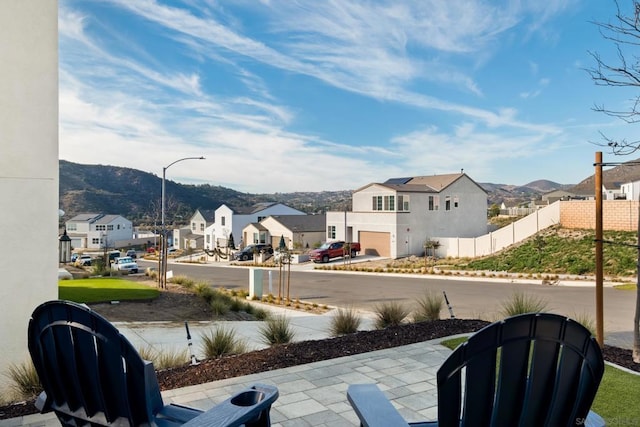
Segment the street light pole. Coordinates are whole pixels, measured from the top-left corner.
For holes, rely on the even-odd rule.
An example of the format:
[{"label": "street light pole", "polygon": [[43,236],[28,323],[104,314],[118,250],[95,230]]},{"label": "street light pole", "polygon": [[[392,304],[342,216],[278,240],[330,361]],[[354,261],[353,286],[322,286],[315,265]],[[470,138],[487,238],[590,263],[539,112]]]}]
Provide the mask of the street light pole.
[{"label": "street light pole", "polygon": [[187,157],[176,160],[165,167],[163,166],[161,196],[161,224],[162,234],[161,238],[160,265],[160,269],[158,279],[160,288],[166,288],[167,258],[167,239],[165,221],[165,188],[166,170],[173,165],[179,162],[187,160],[201,160],[205,159],[204,155],[199,157]]}]

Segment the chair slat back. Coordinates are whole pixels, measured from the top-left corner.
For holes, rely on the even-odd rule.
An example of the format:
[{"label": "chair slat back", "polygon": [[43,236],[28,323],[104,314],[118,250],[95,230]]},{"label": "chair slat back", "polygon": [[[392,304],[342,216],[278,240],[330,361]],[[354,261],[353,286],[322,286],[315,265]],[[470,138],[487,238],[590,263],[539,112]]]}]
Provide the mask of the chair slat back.
[{"label": "chair slat back", "polygon": [[39,306],[34,312],[30,321],[28,345],[34,364],[47,395],[50,407],[56,412],[60,420],[72,424],[84,421],[106,425],[138,425],[148,423],[152,416],[150,408],[145,402],[144,362],[126,338],[108,321],[86,307],[66,301],[50,301]]},{"label": "chair slat back", "polygon": [[[562,316],[548,313],[532,313],[508,318],[501,322],[494,323],[479,331],[455,350],[438,371],[438,418],[440,426],[472,425],[477,426],[566,426],[579,425],[587,416],[604,372],[604,362],[600,348],[588,330],[578,323]],[[464,388],[464,400],[460,397]]]}]

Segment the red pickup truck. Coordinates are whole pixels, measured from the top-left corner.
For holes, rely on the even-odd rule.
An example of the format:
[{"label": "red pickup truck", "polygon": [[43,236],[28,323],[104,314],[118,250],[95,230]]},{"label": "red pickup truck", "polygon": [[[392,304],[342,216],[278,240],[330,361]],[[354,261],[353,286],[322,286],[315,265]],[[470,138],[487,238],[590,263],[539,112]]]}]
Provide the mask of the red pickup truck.
[{"label": "red pickup truck", "polygon": [[331,259],[345,256],[355,258],[361,249],[358,242],[346,243],[343,241],[332,241],[330,242],[326,242],[318,248],[311,251],[310,254],[310,258],[315,262],[321,262],[326,263]]}]

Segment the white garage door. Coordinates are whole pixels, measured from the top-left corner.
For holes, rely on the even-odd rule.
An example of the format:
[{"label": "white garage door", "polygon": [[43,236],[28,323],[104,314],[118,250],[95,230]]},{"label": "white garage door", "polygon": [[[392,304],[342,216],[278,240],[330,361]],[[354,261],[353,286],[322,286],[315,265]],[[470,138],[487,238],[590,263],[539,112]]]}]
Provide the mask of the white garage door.
[{"label": "white garage door", "polygon": [[361,253],[368,255],[373,255],[385,257],[390,257],[390,233],[386,232],[371,232],[359,231],[359,241],[361,245]]}]

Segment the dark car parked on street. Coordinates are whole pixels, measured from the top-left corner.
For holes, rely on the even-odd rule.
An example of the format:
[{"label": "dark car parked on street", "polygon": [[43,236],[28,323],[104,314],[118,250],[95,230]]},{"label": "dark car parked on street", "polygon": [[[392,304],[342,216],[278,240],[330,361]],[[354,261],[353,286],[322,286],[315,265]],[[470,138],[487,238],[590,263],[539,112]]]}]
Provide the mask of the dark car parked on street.
[{"label": "dark car parked on street", "polygon": [[249,260],[253,260],[254,253],[266,253],[273,254],[273,247],[269,244],[250,244],[245,247],[240,251],[233,253],[233,260],[240,260],[244,261]]}]

